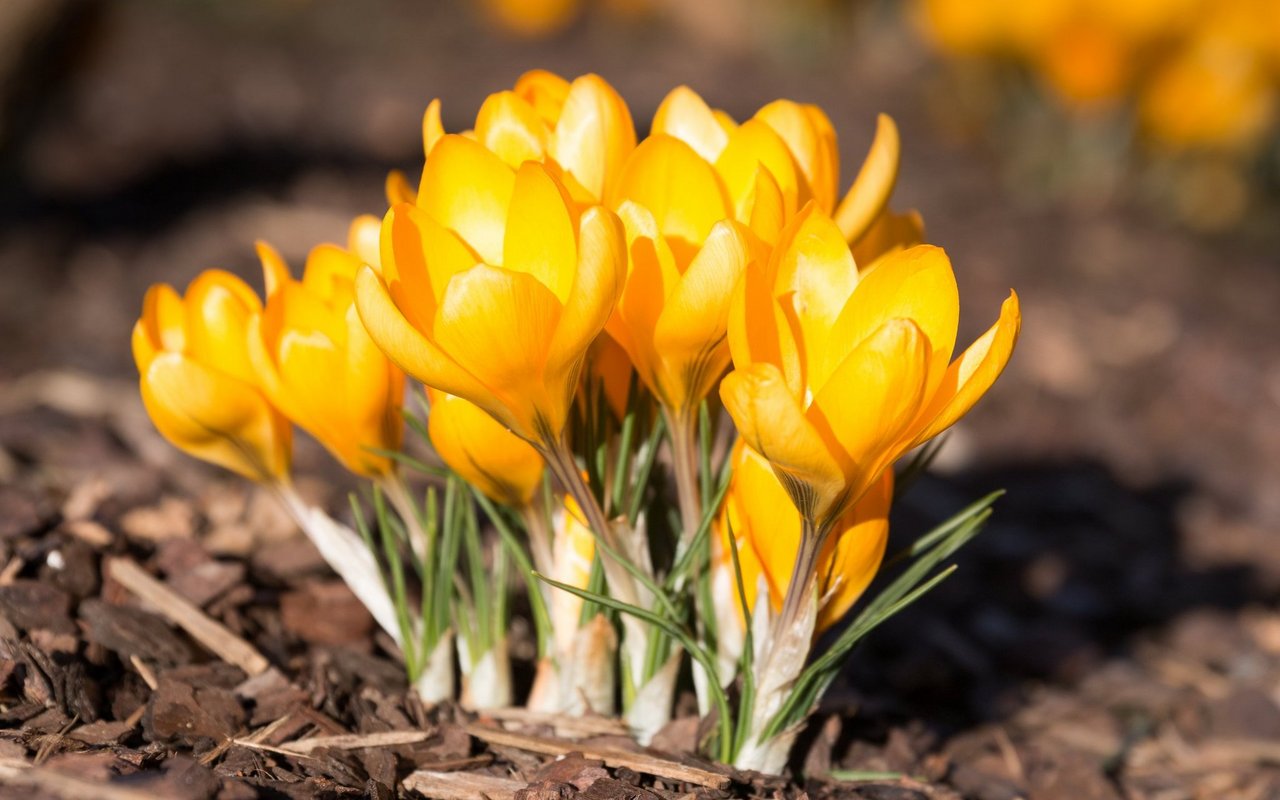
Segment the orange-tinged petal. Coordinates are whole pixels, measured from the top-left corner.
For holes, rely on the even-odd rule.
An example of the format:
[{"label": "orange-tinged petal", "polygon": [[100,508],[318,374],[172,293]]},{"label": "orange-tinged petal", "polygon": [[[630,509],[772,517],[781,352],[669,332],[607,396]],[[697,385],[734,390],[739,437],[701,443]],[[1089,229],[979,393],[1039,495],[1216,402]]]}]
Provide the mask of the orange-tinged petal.
[{"label": "orange-tinged petal", "polygon": [[363,265],[362,260],[352,253],[336,245],[322,244],[315,247],[309,252],[304,268],[302,283],[318,297],[328,301],[335,301],[345,287],[349,288],[354,281],[355,274]]},{"label": "orange-tinged petal", "polygon": [[436,145],[425,164],[418,199],[418,206],[443,226],[455,232],[489,264],[500,264],[507,213],[515,180],[515,172],[481,144],[459,135],[446,135]]},{"label": "orange-tinged petal", "polygon": [[740,369],[759,362],[771,363],[779,367],[793,396],[801,397],[805,392],[801,345],[782,305],[775,296],[776,259],[765,260],[757,258],[748,265],[731,302],[728,329],[729,349],[735,366]]},{"label": "orange-tinged petal", "polygon": [[598,201],[612,192],[623,163],[636,145],[636,135],[630,111],[618,92],[598,75],[588,74],[574,80],[565,99],[555,130],[553,153],[555,160],[567,171]]},{"label": "orange-tinged petal", "polygon": [[748,204],[756,184],[758,170],[762,165],[772,175],[783,197],[785,216],[793,215],[798,207],[800,177],[791,153],[782,138],[764,122],[753,119],[746,122],[732,133],[727,144],[714,163],[734,204],[738,220],[748,219]]},{"label": "orange-tinged petal", "polygon": [[383,272],[392,295],[404,314],[421,330],[428,330],[445,287],[452,276],[473,266],[480,261],[480,257],[457,236],[414,206],[403,204],[390,209],[386,218],[381,236]]},{"label": "orange-tinged petal", "polygon": [[720,387],[721,399],[745,442],[770,462],[796,507],[804,514],[820,520],[841,498],[845,483],[845,473],[826,441],[801,410],[800,404],[787,388],[784,377],[776,366],[765,363],[737,369],[724,378]]},{"label": "orange-tinged petal", "polygon": [[541,457],[528,443],[513,434],[486,412],[465,399],[433,390],[428,418],[428,431],[433,447],[445,464],[494,501],[515,507],[526,505],[531,501],[541,484],[544,464]]},{"label": "orange-tinged petal", "polygon": [[135,324],[131,333],[131,350],[139,373],[145,372],[146,368],[154,358],[160,352],[147,333],[144,321],[140,318]]},{"label": "orange-tinged petal", "polygon": [[276,249],[264,241],[260,240],[255,243],[255,248],[263,270],[265,291],[268,298],[272,296],[291,280],[291,273],[283,258]]},{"label": "orange-tinged petal", "polygon": [[896,125],[888,115],[882,114],[878,117],[875,138],[854,182],[836,210],[835,219],[846,239],[851,243],[857,243],[867,231],[886,206],[893,191],[899,169],[900,153],[900,139]]},{"label": "orange-tinged petal", "polygon": [[384,192],[388,206],[393,206],[399,203],[416,203],[417,193],[404,173],[398,170],[390,170],[384,182]]},{"label": "orange-tinged petal", "polygon": [[729,135],[723,124],[700,96],[687,86],[679,86],[668,93],[658,108],[651,125],[651,134],[666,134],[685,142],[706,161],[714,163],[728,143]]},{"label": "orange-tinged petal", "polygon": [[668,295],[681,278],[674,257],[659,231],[652,214],[643,207],[628,201],[619,206],[618,213],[624,227],[627,245],[626,277],[616,309],[606,326],[618,342],[629,354],[646,383],[655,390],[657,363],[657,354],[653,351],[652,336]]},{"label": "orange-tinged petal", "polygon": [[831,440],[836,441],[854,467],[848,488],[850,500],[856,500],[880,474],[906,448],[903,440],[924,405],[929,356],[927,339],[912,320],[895,319],[887,322],[855,348],[837,368],[815,397],[807,413],[808,419]]},{"label": "orange-tinged petal", "polygon": [[472,396],[483,394],[485,389],[478,380],[463,369],[422,332],[413,326],[393,301],[391,295],[381,277],[369,266],[357,273],[356,290],[357,309],[361,320],[372,339],[383,352],[406,372],[423,383],[453,394]]},{"label": "orange-tinged petal", "polygon": [[733,223],[726,221],[717,224],[704,245],[668,297],[653,334],[653,347],[665,362],[667,377],[660,396],[666,404],[678,410],[694,407],[704,399],[727,366],[729,357],[726,341],[729,308],[734,290],[749,260],[750,248],[744,232]]},{"label": "orange-tinged petal", "polygon": [[441,101],[437,98],[430,102],[424,114],[422,123],[424,151],[424,157],[429,157],[435,146],[445,134],[441,119]]},{"label": "orange-tinged petal", "polygon": [[625,243],[621,222],[605,208],[597,206],[587,210],[579,223],[577,264],[572,288],[565,303],[547,353],[546,366],[548,380],[553,389],[562,389],[565,393],[566,406],[576,387],[579,368],[589,346],[603,330],[617,302],[624,283],[626,266]]},{"label": "orange-tinged petal", "polygon": [[668,240],[679,262],[687,263],[717,221],[732,217],[732,206],[721,182],[711,166],[686,144],[668,135],[656,135],[649,138],[634,150],[624,169],[614,207],[629,200],[647,208],[653,215],[660,231]]},{"label": "orange-tinged petal", "polygon": [[171,352],[182,352],[186,350],[188,338],[187,325],[187,310],[181,297],[169,284],[154,284],[147,291],[144,297],[142,314],[140,321],[153,348]]},{"label": "orange-tinged petal", "polygon": [[506,269],[529,274],[555,295],[562,305],[567,301],[577,265],[576,225],[570,210],[570,201],[562,187],[552,178],[541,164],[529,162],[521,166],[517,173],[508,216],[502,264]]},{"label": "orange-tinged petal", "polygon": [[553,127],[559,118],[570,88],[569,82],[557,75],[545,70],[533,69],[520,76],[513,87],[513,91],[531,105],[549,128]]},{"label": "orange-tinged petal", "polygon": [[818,580],[826,602],[819,612],[815,632],[824,631],[841,620],[866,589],[878,571],[886,549],[889,527],[888,516],[893,495],[894,477],[892,470],[885,470],[882,476],[837,522],[819,559]]},{"label": "orange-tinged petal", "polygon": [[927,392],[931,395],[941,381],[954,349],[959,319],[959,292],[949,259],[940,247],[922,245],[887,256],[877,267],[864,275],[832,327],[830,336],[833,346],[827,349],[825,363],[809,376],[809,385],[820,392],[827,378],[847,354],[892,318],[911,319],[925,336],[932,357]]},{"label": "orange-tinged petal", "polygon": [[390,459],[369,452],[370,447],[395,451],[400,449],[403,441],[404,422],[401,413],[404,396],[405,375],[378,348],[364,327],[354,303],[348,307],[345,315],[347,330],[345,361],[346,418],[351,421],[351,429],[357,432],[356,443],[359,450],[356,460],[363,466],[365,474],[379,474],[391,469]]},{"label": "orange-tinged petal", "polygon": [[986,333],[972,344],[949,368],[928,408],[921,415],[926,424],[923,429],[915,438],[914,444],[922,443],[942,432],[969,411],[1000,375],[1012,354],[1021,329],[1021,315],[1017,292],[1011,292],[1010,297],[1003,303],[999,319]]},{"label": "orange-tinged petal", "polygon": [[489,95],[481,106],[476,119],[475,132],[478,140],[514,170],[527,160],[541,160],[546,155],[548,140],[547,127],[532,106],[513,92],[505,91]]},{"label": "orange-tinged petal", "polygon": [[542,379],[551,340],[562,317],[562,307],[553,293],[530,275],[481,264],[451,278],[433,325],[433,340],[461,366],[485,385],[487,391],[481,396],[464,396],[494,414],[490,397],[512,412],[513,420],[504,419],[515,432],[529,440],[535,438],[532,421],[540,419],[558,435],[567,414],[569,397],[548,399]]},{"label": "orange-tinged petal", "polygon": [[252,386],[176,353],[163,353],[154,358],[140,380],[142,397],[149,415],[159,431],[173,444],[191,455],[260,481],[282,478],[288,473],[291,437],[289,425]]}]

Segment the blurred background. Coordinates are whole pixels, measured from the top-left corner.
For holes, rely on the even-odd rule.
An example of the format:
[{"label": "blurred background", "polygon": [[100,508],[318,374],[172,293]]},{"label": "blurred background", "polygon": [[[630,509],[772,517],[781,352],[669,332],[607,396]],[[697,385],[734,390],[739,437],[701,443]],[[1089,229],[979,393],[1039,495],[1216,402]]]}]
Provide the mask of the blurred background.
[{"label": "blurred background", "polygon": [[[847,186],[870,141],[877,111],[895,116],[905,142],[896,206],[922,212],[929,239],[950,251],[964,299],[962,340],[981,332],[1012,285],[1024,299],[1025,328],[1019,350],[1003,380],[952,437],[938,468],[900,512],[908,532],[995,486],[1011,490],[966,577],[877,644],[884,657],[860,685],[888,684],[895,703],[941,706],[959,725],[1018,709],[1027,677],[1070,686],[1145,637],[1201,613],[1230,614],[1275,600],[1280,586],[1280,284],[1276,103],[1280,68],[1280,5],[1271,0],[922,0],[902,3],[840,0],[516,0],[352,3],[345,0],[187,1],[3,0],[0,13],[0,479],[49,456],[30,431],[33,405],[55,406],[80,418],[137,412],[128,336],[147,284],[162,280],[181,286],[207,266],[228,268],[259,284],[253,240],[271,241],[298,267],[313,243],[343,240],[351,216],[385,209],[381,186],[389,168],[416,174],[421,161],[420,118],[431,98],[442,97],[446,130],[468,128],[483,97],[536,66],[569,76],[597,71],[622,91],[642,133],[664,93],[683,82],[740,120],[778,96],[818,103],[837,125]],[[61,473],[91,470],[94,449],[72,427],[55,448]]]}]

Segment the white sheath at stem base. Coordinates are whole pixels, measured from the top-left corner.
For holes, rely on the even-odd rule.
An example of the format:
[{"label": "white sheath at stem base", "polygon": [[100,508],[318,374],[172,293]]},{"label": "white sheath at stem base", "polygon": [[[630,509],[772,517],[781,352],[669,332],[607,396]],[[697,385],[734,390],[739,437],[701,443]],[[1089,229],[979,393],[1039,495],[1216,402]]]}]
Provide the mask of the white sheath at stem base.
[{"label": "white sheath at stem base", "polygon": [[647,746],[658,732],[670,721],[676,682],[683,652],[678,648],[644,685],[639,688],[624,716],[629,728],[639,744]]},{"label": "white sheath at stem base", "polygon": [[413,683],[413,689],[425,703],[435,704],[453,699],[455,692],[454,661],[454,636],[452,631],[446,631],[440,638],[427,658],[420,675]]},{"label": "white sheath at stem base", "polygon": [[476,710],[508,707],[514,702],[511,681],[511,668],[506,638],[495,643],[488,651],[472,663],[465,640],[459,640],[459,654],[463,665],[472,664],[463,676],[463,689],[460,701],[465,708]]}]

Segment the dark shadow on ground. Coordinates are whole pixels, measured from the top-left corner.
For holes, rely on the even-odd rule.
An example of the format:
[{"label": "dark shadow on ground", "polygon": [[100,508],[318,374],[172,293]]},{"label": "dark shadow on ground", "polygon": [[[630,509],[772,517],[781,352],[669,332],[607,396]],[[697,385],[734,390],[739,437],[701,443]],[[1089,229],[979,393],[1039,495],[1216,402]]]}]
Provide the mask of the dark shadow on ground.
[{"label": "dark shadow on ground", "polygon": [[891,553],[974,499],[1002,486],[1007,489],[987,529],[953,559],[961,568],[939,588],[870,635],[824,701],[833,708],[860,707],[852,726],[859,736],[872,736],[899,721],[922,720],[943,736],[1010,714],[1025,700],[1025,691],[1039,682],[1073,685],[1107,658],[1124,654],[1145,635],[1153,634],[1180,615],[1194,609],[1233,609],[1270,599],[1249,563],[1203,569],[1187,562],[1175,516],[1179,503],[1193,492],[1189,481],[1170,481],[1134,489],[1100,463],[1082,460],[1059,463],[1012,463],[951,478],[925,477],[907,493],[895,511]]}]

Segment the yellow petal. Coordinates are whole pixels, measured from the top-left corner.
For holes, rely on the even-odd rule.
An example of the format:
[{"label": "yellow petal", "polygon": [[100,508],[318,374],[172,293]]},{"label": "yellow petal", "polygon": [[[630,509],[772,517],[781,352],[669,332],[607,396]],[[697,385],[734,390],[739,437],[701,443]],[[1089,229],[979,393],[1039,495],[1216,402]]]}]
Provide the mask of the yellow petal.
[{"label": "yellow petal", "polygon": [[895,319],[884,324],[849,354],[814,398],[807,415],[812,424],[842,449],[853,469],[850,475],[849,500],[856,500],[906,448],[904,438],[923,407],[929,357],[927,340],[912,320]]},{"label": "yellow petal", "polygon": [[917,211],[910,211],[900,214],[886,208],[877,218],[870,228],[852,248],[853,254],[860,273],[865,273],[875,267],[879,259],[898,251],[924,242],[924,221]]},{"label": "yellow petal", "polygon": [[626,200],[617,210],[624,227],[627,243],[626,276],[616,309],[606,326],[615,340],[627,351],[646,384],[653,391],[657,391],[657,357],[652,344],[653,334],[667,297],[681,278],[673,254],[660,234],[652,214],[641,206]]},{"label": "yellow petal", "polygon": [[819,370],[810,373],[809,384],[819,392],[829,375],[846,355],[890,319],[899,318],[912,320],[925,336],[931,355],[931,364],[927,392],[931,395],[941,381],[955,345],[959,316],[959,292],[950,262],[942,248],[922,245],[885,257],[877,267],[864,275],[831,329],[832,346],[827,349],[825,362]]},{"label": "yellow petal", "polygon": [[173,352],[182,352],[186,350],[188,338],[187,325],[187,310],[181,297],[169,284],[153,284],[147,291],[144,297],[142,314],[140,320],[152,349]]},{"label": "yellow petal", "polygon": [[862,594],[875,576],[883,560],[889,532],[888,516],[893,495],[894,471],[886,469],[882,476],[836,524],[819,559],[819,587],[827,602],[819,612],[816,628],[818,634],[840,621]]},{"label": "yellow petal", "polygon": [[886,206],[894,188],[898,173],[900,156],[900,141],[896,125],[889,116],[882,114],[878,117],[876,134],[870,149],[853,184],[837,209],[835,218],[846,239],[851,243],[857,243]]},{"label": "yellow petal", "polygon": [[131,350],[139,373],[143,373],[159,351],[147,333],[144,320],[138,319],[135,323],[131,333]]},{"label": "yellow petal", "polygon": [[489,264],[500,264],[506,219],[515,177],[514,171],[481,144],[459,135],[445,135],[436,145],[425,164],[418,199],[418,206],[443,226],[455,232]]},{"label": "yellow petal", "polygon": [[384,193],[389,207],[401,203],[416,203],[417,192],[410,184],[408,179],[404,173],[398,170],[389,171],[384,183]]},{"label": "yellow petal", "polygon": [[141,379],[140,386],[145,407],[158,430],[173,444],[191,455],[258,481],[284,477],[288,472],[291,436],[288,424],[253,387],[176,353],[164,353],[154,359]]},{"label": "yellow petal", "polygon": [[838,176],[838,154],[834,144],[834,130],[825,114],[815,107],[778,99],[757,111],[755,119],[768,127],[779,136],[799,167],[805,192],[800,198],[801,204],[812,198],[825,213],[830,213],[834,205]]},{"label": "yellow petal", "polygon": [[548,139],[547,127],[531,105],[511,91],[490,94],[482,105],[476,119],[475,132],[480,142],[514,170],[527,160],[542,160],[546,154]]},{"label": "yellow petal", "polygon": [[580,221],[576,270],[573,283],[548,350],[546,363],[547,377],[554,390],[565,391],[566,406],[576,387],[579,370],[587,349],[604,328],[616,304],[625,279],[626,262],[624,237],[621,223],[616,216],[602,207],[587,209]]},{"label": "yellow petal", "polygon": [[549,128],[553,127],[558,119],[570,89],[569,81],[547,70],[535,69],[525,73],[518,78],[513,88],[514,92],[531,105]]},{"label": "yellow petal", "polygon": [[651,134],[667,134],[684,142],[706,161],[714,163],[730,139],[728,133],[710,108],[700,96],[687,86],[679,86],[668,93],[658,108],[651,126]]},{"label": "yellow petal", "polygon": [[950,366],[939,388],[921,418],[927,423],[916,437],[913,444],[922,443],[942,432],[969,411],[1000,375],[1012,354],[1021,329],[1021,315],[1017,292],[1011,292],[1010,297],[1003,303],[999,319],[984,335],[977,340]]},{"label": "yellow petal", "polygon": [[782,191],[773,175],[761,165],[756,171],[753,187],[746,201],[745,213],[738,218],[746,221],[753,233],[771,248],[776,244],[787,219],[786,203]]},{"label": "yellow petal", "polygon": [[188,287],[184,302],[187,313],[188,353],[199,362],[250,383],[254,380],[254,372],[247,358],[246,342],[248,318],[262,308],[260,299],[239,277],[221,270],[205,270]]},{"label": "yellow petal", "polygon": [[731,134],[726,146],[714,163],[734,204],[738,220],[746,219],[748,201],[756,184],[758,168],[765,167],[775,180],[784,200],[784,213],[788,218],[798,209],[799,185],[800,180],[795,162],[786,144],[772,128],[758,120],[749,120]]},{"label": "yellow petal", "polygon": [[433,448],[444,462],[464,479],[494,501],[515,507],[527,505],[541,485],[544,461],[529,444],[510,432],[485,411],[462,398],[433,391],[428,419],[428,430]]},{"label": "yellow petal", "polygon": [[353,304],[346,312],[347,337],[346,341],[344,386],[346,416],[355,432],[354,438],[358,451],[348,468],[359,474],[382,474],[392,467],[389,459],[369,452],[370,448],[399,451],[403,440],[404,421],[401,412],[404,395],[405,374],[387,358],[369,336]]},{"label": "yellow petal", "polygon": [[735,366],[741,369],[756,363],[770,363],[779,367],[793,396],[801,397],[805,391],[801,346],[797,339],[798,331],[793,328],[784,308],[775,296],[776,259],[765,260],[758,258],[750,262],[743,275],[731,303],[727,333],[730,352]]},{"label": "yellow petal", "polygon": [[614,205],[619,206],[624,201],[629,200],[647,208],[653,215],[660,231],[668,240],[680,263],[688,263],[715,223],[733,216],[733,209],[723,185],[711,166],[684,143],[667,135],[656,135],[649,138],[634,150],[623,171]]},{"label": "yellow petal", "polygon": [[588,74],[574,80],[566,97],[555,130],[553,153],[555,160],[566,170],[599,202],[612,192],[623,163],[636,145],[636,136],[630,111],[618,92],[598,75]]},{"label": "yellow petal", "polygon": [[302,282],[315,295],[328,301],[334,301],[344,288],[349,288],[354,281],[355,273],[363,266],[363,262],[351,252],[332,244],[322,244],[315,247],[309,252],[305,266]]},{"label": "yellow petal", "polygon": [[355,218],[349,227],[347,247],[362,263],[371,266],[377,271],[381,272],[380,239],[382,220],[372,215],[365,214]]},{"label": "yellow petal", "polygon": [[782,482],[793,502],[803,515],[819,520],[840,500],[845,491],[845,473],[825,440],[806,417],[795,397],[791,394],[779,369],[771,364],[757,364],[733,371],[721,383],[720,394],[726,408],[745,442],[768,461]]},{"label": "yellow petal", "polygon": [[383,352],[406,372],[423,383],[453,394],[472,396],[485,393],[484,387],[408,321],[393,301],[385,283],[372,268],[366,267],[357,274],[356,289],[357,307],[361,321],[372,339]]},{"label": "yellow petal", "polygon": [[717,224],[706,242],[667,299],[653,335],[653,347],[666,364],[667,380],[660,397],[669,406],[677,410],[693,408],[705,398],[728,364],[729,356],[726,340],[729,309],[734,290],[748,262],[750,249],[744,233],[733,223],[726,221]]},{"label": "yellow petal", "polygon": [[567,415],[569,397],[548,399],[543,381],[549,347],[563,309],[554,294],[530,275],[481,264],[451,278],[434,323],[433,338],[449,356],[483,384],[487,391],[478,396],[462,395],[499,417],[503,407],[511,412],[511,419],[502,418],[516,433],[528,439],[535,438],[534,421],[544,422],[558,435]]},{"label": "yellow petal", "polygon": [[570,201],[563,189],[539,163],[525,163],[517,172],[508,215],[502,264],[506,269],[529,274],[554,293],[562,305],[567,301],[577,264],[576,225],[570,210]]},{"label": "yellow petal", "polygon": [[254,245],[263,270],[265,291],[268,299],[293,278],[285,261],[276,249],[264,241],[258,240]]},{"label": "yellow petal", "polygon": [[424,157],[429,157],[435,146],[445,134],[441,120],[441,101],[437,98],[430,102],[424,114],[422,126],[423,132]]},{"label": "yellow petal", "polygon": [[406,317],[421,330],[429,330],[437,307],[449,280],[453,275],[470,268],[480,261],[480,257],[457,236],[414,206],[402,204],[388,211],[381,236],[383,271],[392,296]]},{"label": "yellow petal", "polygon": [[814,386],[813,375],[822,371],[828,349],[841,343],[833,337],[832,327],[858,282],[858,274],[847,244],[833,221],[811,203],[783,231],[774,252],[776,274],[774,292],[790,315],[790,326],[801,343],[807,385]]}]

